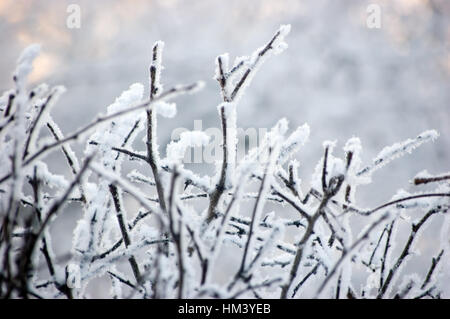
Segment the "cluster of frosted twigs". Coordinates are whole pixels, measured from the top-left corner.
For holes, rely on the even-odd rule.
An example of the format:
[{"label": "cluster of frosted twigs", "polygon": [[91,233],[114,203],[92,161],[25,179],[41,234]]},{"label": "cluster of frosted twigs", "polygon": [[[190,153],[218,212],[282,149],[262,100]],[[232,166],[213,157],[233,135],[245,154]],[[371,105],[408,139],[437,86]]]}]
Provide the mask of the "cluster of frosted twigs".
[{"label": "cluster of frosted twigs", "polygon": [[[307,124],[290,131],[286,119],[276,122],[260,144],[246,154],[243,160],[236,162],[237,133],[236,118],[238,103],[263,62],[286,49],[285,39],[291,26],[281,26],[269,42],[248,56],[236,58],[232,64],[227,53],[217,57],[215,77],[219,85],[220,103],[217,107],[222,130],[222,157],[213,176],[201,176],[182,164],[187,148],[208,146],[209,135],[199,131],[186,132],[166,146],[164,157],[158,140],[157,122],[158,116],[173,117],[178,112],[173,99],[181,94],[192,93],[202,87],[201,83],[179,86],[164,91],[161,80],[163,42],[156,42],[152,51],[149,79],[149,95],[144,98],[144,85],[134,84],[105,109],[105,113],[74,132],[65,135],[52,118],[51,110],[65,88],[42,85],[29,89],[26,80],[40,47],[35,45],[27,48],[19,59],[14,76],[15,87],[2,96],[0,102],[0,296],[6,298],[84,298],[89,296],[89,283],[95,278],[103,278],[106,294],[114,298],[235,298],[239,297],[274,298],[314,297],[331,298],[439,298],[441,291],[439,276],[448,263],[450,223],[448,213],[450,193],[449,174],[432,176],[425,172],[415,177],[415,185],[430,184],[435,186],[434,191],[410,193],[400,191],[387,201],[374,208],[362,208],[354,196],[359,186],[371,183],[371,176],[378,169],[439,136],[435,131],[427,131],[410,140],[384,148],[370,164],[364,165],[361,159],[361,144],[358,138],[348,140],[343,149],[343,159],[335,155],[335,142],[324,142],[324,155],[319,160],[308,186],[299,179],[299,163],[295,157],[298,150],[305,152],[310,129]],[[429,263],[421,274],[409,274],[407,264],[417,250],[423,228],[434,218],[441,218],[441,234]],[[83,212],[73,232],[62,230],[73,245],[65,259],[55,255],[50,228],[54,220],[75,209]],[[53,173],[47,154],[61,151],[67,163],[68,171],[64,176]],[[122,173],[124,159],[138,163],[138,169]],[[81,156],[72,150],[73,143],[85,143],[85,153]],[[231,274],[217,274],[215,269],[229,263]],[[134,142],[139,135],[144,137],[145,146],[138,150]],[[352,226],[355,219],[363,219],[365,227],[357,230]],[[420,219],[409,220],[410,212],[420,212]],[[406,240],[397,234],[406,227],[408,234]],[[287,211],[295,212],[297,218],[287,218]],[[233,251],[234,260],[226,260],[229,250]]]}]

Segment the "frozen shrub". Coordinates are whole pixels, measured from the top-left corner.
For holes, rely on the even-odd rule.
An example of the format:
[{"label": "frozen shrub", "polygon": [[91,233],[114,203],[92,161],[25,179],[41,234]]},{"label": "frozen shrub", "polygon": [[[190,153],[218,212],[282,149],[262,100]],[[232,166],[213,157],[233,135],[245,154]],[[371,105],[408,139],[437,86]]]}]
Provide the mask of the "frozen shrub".
[{"label": "frozen shrub", "polygon": [[[450,192],[449,175],[432,176],[425,172],[414,177],[415,184],[436,183],[435,191],[410,193],[401,190],[388,201],[374,208],[362,208],[355,194],[360,185],[370,184],[372,173],[390,162],[439,137],[435,131],[426,131],[412,139],[387,147],[367,166],[361,161],[361,140],[352,137],[344,146],[344,159],[334,154],[335,142],[324,142],[324,154],[313,171],[309,191],[301,182],[295,153],[301,148],[304,153],[310,130],[307,124],[290,131],[286,118],[276,122],[260,144],[237,161],[236,110],[240,99],[264,61],[286,49],[285,39],[291,28],[282,25],[269,42],[248,56],[238,58],[230,65],[228,53],[217,57],[215,74],[222,100],[218,107],[222,133],[222,156],[214,176],[201,176],[184,166],[182,160],[187,148],[205,146],[212,142],[206,133],[198,131],[186,132],[167,145],[166,156],[161,156],[157,133],[157,116],[174,117],[177,110],[172,100],[178,95],[193,92],[201,88],[201,82],[164,90],[161,81],[163,42],[155,42],[150,69],[150,96],[144,97],[144,85],[134,84],[105,109],[107,113],[65,137],[51,116],[51,109],[65,88],[42,85],[28,91],[26,80],[40,47],[31,45],[21,56],[14,76],[15,88],[5,93],[0,100],[0,210],[2,218],[0,250],[0,296],[5,298],[56,297],[85,298],[87,284],[98,276],[110,281],[110,297],[174,298],[297,297],[346,298],[439,298],[441,285],[439,275],[448,259],[450,223],[448,213]],[[443,215],[440,240],[436,242],[436,254],[424,273],[409,273],[404,266],[413,258],[424,226],[436,215]],[[68,210],[68,203],[82,211],[82,216],[67,240],[73,243],[69,262],[58,261],[53,251],[49,225]],[[214,270],[223,259],[232,244],[240,253],[234,275],[217,280]],[[72,177],[53,174],[46,156],[53,151],[62,151]],[[123,174],[122,169],[124,159],[137,161],[143,168]],[[84,158],[79,158],[70,146],[75,142],[86,143]],[[145,150],[136,149],[133,143],[140,133],[144,134]],[[296,219],[288,219],[280,212],[291,209],[299,215]],[[351,225],[356,220],[363,220],[365,227],[357,233]],[[406,222],[410,230],[404,239],[398,234]],[[267,202],[280,207],[279,211],[269,211]],[[409,220],[410,212],[420,213],[418,220]],[[37,268],[40,260],[45,263],[47,270]],[[42,137],[42,131],[47,131],[49,138]]]}]

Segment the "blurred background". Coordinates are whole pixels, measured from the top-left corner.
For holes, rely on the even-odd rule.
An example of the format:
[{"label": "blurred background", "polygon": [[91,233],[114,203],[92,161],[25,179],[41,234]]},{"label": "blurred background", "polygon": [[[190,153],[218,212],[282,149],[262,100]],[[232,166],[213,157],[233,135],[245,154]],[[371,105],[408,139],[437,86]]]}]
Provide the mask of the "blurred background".
[{"label": "blurred background", "polygon": [[[92,120],[133,83],[140,82],[147,86],[152,44],[157,40],[165,41],[162,82],[165,86],[202,80],[206,82],[206,88],[197,94],[177,99],[178,113],[174,119],[161,119],[159,129],[161,144],[167,143],[173,130],[180,127],[192,129],[194,120],[203,120],[203,128],[220,127],[216,106],[220,101],[218,85],[213,79],[216,56],[228,51],[232,62],[234,57],[249,54],[269,40],[280,24],[292,24],[292,30],[287,38],[288,50],[266,62],[261,68],[238,106],[238,127],[270,128],[280,117],[287,117],[292,129],[306,122],[312,127],[309,145],[299,153],[300,173],[306,184],[323,151],[322,140],[338,140],[337,155],[343,156],[342,148],[348,138],[358,135],[363,143],[363,159],[367,163],[385,146],[416,136],[424,130],[435,129],[442,135],[435,143],[423,146],[412,155],[393,162],[375,174],[373,184],[361,189],[358,200],[369,208],[386,201],[400,188],[416,191],[409,181],[420,171],[426,169],[433,174],[450,171],[450,2],[446,0],[387,0],[367,1],[233,0],[222,1],[140,0],[55,1],[45,0],[0,0],[0,92],[13,87],[11,76],[20,52],[31,43],[41,43],[43,51],[30,78],[31,85],[43,82],[53,85],[62,84],[68,89],[52,112],[65,134]],[[381,28],[369,29],[366,25],[367,5],[375,3],[381,6]],[[81,7],[81,29],[70,29],[66,26],[67,6],[74,3]],[[66,164],[59,155],[54,155],[54,169],[63,172]],[[77,148],[81,155],[82,145]]]}]

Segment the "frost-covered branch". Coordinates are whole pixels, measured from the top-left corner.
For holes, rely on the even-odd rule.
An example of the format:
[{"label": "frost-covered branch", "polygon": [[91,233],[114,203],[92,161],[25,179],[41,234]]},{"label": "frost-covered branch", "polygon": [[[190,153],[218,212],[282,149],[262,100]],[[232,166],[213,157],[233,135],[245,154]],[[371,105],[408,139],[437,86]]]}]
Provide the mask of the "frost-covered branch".
[{"label": "frost-covered branch", "polygon": [[[297,158],[310,150],[306,146],[311,131],[307,124],[291,129],[286,119],[279,120],[263,138],[238,161],[237,156],[237,105],[263,61],[287,48],[285,39],[291,28],[282,25],[268,42],[249,56],[239,57],[231,64],[227,53],[217,57],[215,78],[219,84],[221,101],[217,108],[222,132],[222,144],[215,151],[223,156],[218,160],[215,174],[200,175],[184,165],[183,159],[188,148],[215,146],[214,142],[204,131],[188,131],[163,146],[157,134],[158,116],[172,118],[176,113],[176,105],[168,101],[180,94],[191,93],[201,85],[178,86],[164,91],[161,82],[163,41],[154,43],[149,72],[149,97],[144,99],[144,84],[134,83],[105,108],[105,113],[72,133],[64,134],[52,116],[52,110],[64,88],[39,85],[28,91],[26,81],[39,50],[39,46],[31,46],[20,56],[14,76],[14,88],[0,97],[0,164],[0,233],[0,298],[84,298],[89,296],[93,278],[100,278],[102,297],[181,298],[203,297],[224,298],[310,297],[331,298],[439,298],[443,292],[442,273],[448,270],[450,193],[449,174],[431,175],[424,171],[415,176],[410,187],[426,184],[427,191],[399,191],[371,209],[357,196],[359,188],[372,182],[371,175],[390,161],[411,152],[424,143],[436,139],[439,134],[431,129],[416,137],[383,149],[370,164],[363,164],[361,140],[354,136],[344,143],[342,156],[336,151],[337,141],[323,143],[324,152],[309,177]],[[426,239],[420,237],[425,224],[439,213],[441,218],[435,227],[442,232],[435,251],[424,251],[431,262],[422,267],[423,276],[410,274],[414,248]],[[77,223],[69,230],[49,227],[56,216],[64,217],[69,209],[78,218]],[[49,153],[60,148],[67,164],[64,173],[57,174]],[[53,232],[60,232],[72,247],[58,257],[52,238]],[[83,157],[70,143],[86,139]],[[406,243],[401,242],[405,228],[409,228]],[[137,143],[137,136],[143,136],[144,145]],[[410,216],[419,216],[411,225]],[[158,152],[165,147],[165,158]],[[378,187],[386,187],[385,180]]]},{"label": "frost-covered branch", "polygon": [[[164,190],[160,179],[159,164],[160,159],[159,157],[157,139],[157,112],[151,108],[147,110],[147,139],[146,143],[147,147],[147,160],[152,170],[156,186],[159,202],[161,209],[166,210],[166,206],[164,196]],[[152,62],[150,68],[150,101],[152,101],[162,94],[162,87],[160,82],[162,53],[164,43],[158,40],[153,47],[152,54]]]},{"label": "frost-covered branch", "polygon": [[405,245],[400,255],[397,260],[389,271],[389,272],[383,284],[380,288],[378,293],[377,298],[381,298],[386,294],[387,290],[391,283],[394,276],[405,259],[410,253],[411,246],[418,232],[428,219],[435,214],[439,213],[441,210],[436,208],[431,210],[426,214],[422,217],[418,223],[414,223],[411,227],[411,232]]},{"label": "frost-covered branch", "polygon": [[[269,42],[264,47],[257,50],[249,57],[240,58],[232,69],[228,72],[228,54],[221,55],[216,60],[216,80],[220,83],[222,98],[224,103],[218,106],[223,136],[223,140],[222,147],[223,155],[221,168],[217,183],[213,192],[211,193],[207,220],[209,222],[216,217],[216,209],[224,192],[231,187],[232,182],[232,178],[236,160],[237,137],[236,136],[237,129],[236,118],[236,105],[245,88],[249,85],[254,75],[262,63],[267,58],[273,53],[277,54],[282,52],[287,46],[284,39],[290,31],[290,25],[285,25],[280,28]],[[238,81],[236,78],[239,73],[238,69],[242,69],[247,68]]]}]

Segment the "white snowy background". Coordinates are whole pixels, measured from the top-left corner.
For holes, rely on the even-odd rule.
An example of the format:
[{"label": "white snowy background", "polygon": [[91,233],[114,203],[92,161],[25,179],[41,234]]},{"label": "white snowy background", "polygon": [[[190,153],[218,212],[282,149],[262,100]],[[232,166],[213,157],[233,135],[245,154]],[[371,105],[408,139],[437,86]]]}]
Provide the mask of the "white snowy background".
[{"label": "white snowy background", "polygon": [[[337,140],[339,150],[350,137],[358,136],[363,144],[363,160],[369,162],[384,146],[416,136],[427,129],[435,129],[441,134],[437,142],[424,145],[412,155],[391,163],[373,177],[374,183],[360,190],[360,201],[371,207],[386,201],[399,189],[417,190],[409,181],[419,172],[426,169],[432,174],[450,171],[450,2],[444,0],[338,1],[261,0],[195,1],[167,0],[100,0],[94,1],[0,0],[0,92],[13,87],[12,76],[16,60],[23,48],[32,43],[42,43],[43,52],[35,63],[30,84],[45,82],[51,85],[63,84],[67,90],[53,110],[54,119],[66,134],[87,123],[114,101],[117,96],[135,82],[147,83],[152,44],[157,40],[165,41],[163,82],[168,86],[204,79],[206,86],[200,93],[183,97],[178,102],[178,114],[174,119],[160,119],[159,134],[161,144],[168,142],[172,131],[180,127],[193,128],[194,120],[203,120],[203,128],[220,127],[216,106],[220,101],[217,82],[213,79],[215,56],[228,51],[232,58],[247,54],[267,41],[280,24],[292,24],[292,30],[287,39],[289,47],[282,55],[267,62],[258,74],[238,107],[238,127],[270,128],[280,117],[287,117],[292,128],[307,122],[311,128],[310,142],[298,155],[301,166],[300,174],[307,181],[323,151],[322,140]],[[78,211],[55,221],[52,227],[56,237],[53,241],[58,255],[63,256],[72,245],[65,230],[73,228],[80,215]],[[366,28],[366,8],[371,3],[378,3],[382,9],[382,24],[380,29]],[[81,29],[66,28],[66,8],[72,2],[81,6]],[[66,164],[59,153],[50,156],[54,172],[67,173]],[[426,246],[433,249],[433,225],[426,229]],[[421,269],[428,267],[429,258],[420,259],[414,267]],[[92,291],[93,296],[102,296],[101,288]],[[80,153],[83,146],[74,144],[74,149]],[[450,279],[448,268],[446,279]]]}]

